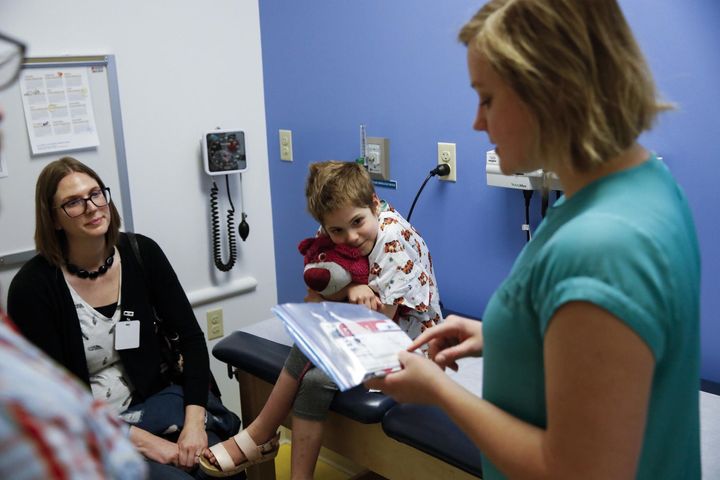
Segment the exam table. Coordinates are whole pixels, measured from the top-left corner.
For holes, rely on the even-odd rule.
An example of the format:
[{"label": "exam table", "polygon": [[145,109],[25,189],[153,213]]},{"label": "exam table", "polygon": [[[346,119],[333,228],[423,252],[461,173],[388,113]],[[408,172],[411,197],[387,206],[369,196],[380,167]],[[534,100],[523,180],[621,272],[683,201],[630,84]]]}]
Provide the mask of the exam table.
[{"label": "exam table", "polygon": [[[471,441],[437,408],[396,404],[390,397],[378,392],[370,392],[360,386],[337,395],[333,401],[324,434],[324,447],[388,479],[422,479],[465,480],[481,477],[481,454]],[[213,355],[227,365],[239,382],[243,425],[249,424],[262,408],[281,370],[290,348],[291,342],[280,321],[272,318],[232,333],[213,347]],[[267,462],[248,469],[248,480],[275,480],[274,462]]]},{"label": "exam table", "polygon": [[[478,478],[482,476],[481,453],[463,432],[439,408],[407,404],[399,405],[383,393],[370,392],[361,386],[335,395],[325,431],[323,446],[388,479],[439,479],[446,480]],[[281,370],[292,343],[279,320],[273,318],[249,326],[227,336],[213,348],[213,355],[228,365],[228,370],[239,382],[243,425],[249,424],[262,408]],[[700,398],[703,479],[720,479],[720,384],[703,381]],[[459,372],[449,373],[468,390],[480,394],[482,381],[482,359],[461,359]],[[266,462],[248,470],[248,480],[275,480],[274,462]]]}]

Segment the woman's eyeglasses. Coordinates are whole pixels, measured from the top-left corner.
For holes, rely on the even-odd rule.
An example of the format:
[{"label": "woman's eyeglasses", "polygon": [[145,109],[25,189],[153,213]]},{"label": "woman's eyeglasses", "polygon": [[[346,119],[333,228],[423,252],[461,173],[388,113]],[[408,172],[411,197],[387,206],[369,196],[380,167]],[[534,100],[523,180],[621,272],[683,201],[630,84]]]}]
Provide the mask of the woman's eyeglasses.
[{"label": "woman's eyeglasses", "polygon": [[0,90],[4,89],[13,83],[19,76],[25,56],[26,48],[25,44],[19,41],[0,33]]},{"label": "woman's eyeglasses", "polygon": [[86,198],[76,198],[68,201],[55,208],[61,208],[71,219],[82,215],[87,212],[87,202],[90,201],[97,207],[103,207],[108,205],[110,201],[110,191],[109,187],[105,187],[105,188],[92,191]]}]

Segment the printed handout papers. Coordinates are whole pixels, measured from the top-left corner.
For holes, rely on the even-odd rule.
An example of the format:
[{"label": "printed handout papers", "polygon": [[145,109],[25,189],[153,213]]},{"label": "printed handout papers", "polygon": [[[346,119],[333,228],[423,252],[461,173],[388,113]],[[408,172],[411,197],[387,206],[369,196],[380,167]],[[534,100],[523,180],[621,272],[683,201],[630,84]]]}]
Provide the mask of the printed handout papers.
[{"label": "printed handout papers", "polygon": [[362,383],[366,379],[401,369],[396,353],[407,348],[411,343],[409,336],[394,322],[381,314],[359,305],[331,302],[311,303],[283,304],[272,308],[273,313],[283,321],[288,332],[302,352],[318,367],[322,369],[338,386],[342,392]]},{"label": "printed handout papers", "polygon": [[35,68],[24,69],[19,80],[28,133],[33,154],[56,152],[94,147],[99,145],[88,78],[88,67]]}]

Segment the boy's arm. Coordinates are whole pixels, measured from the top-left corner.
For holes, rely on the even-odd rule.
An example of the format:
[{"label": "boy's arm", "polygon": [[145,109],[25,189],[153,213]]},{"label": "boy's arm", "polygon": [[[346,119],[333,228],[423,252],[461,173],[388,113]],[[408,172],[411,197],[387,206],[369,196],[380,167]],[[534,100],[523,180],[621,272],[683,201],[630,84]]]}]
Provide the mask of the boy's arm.
[{"label": "boy's arm", "polygon": [[383,306],[375,291],[365,284],[354,284],[352,283],[348,285],[347,298],[349,303],[364,305],[372,310],[381,311]]},{"label": "boy's arm", "polygon": [[326,299],[321,295],[317,292],[309,288],[307,290],[307,294],[304,298],[305,303],[306,302],[319,303],[325,301]]},{"label": "boy's arm", "polygon": [[345,302],[348,298],[348,292],[350,285],[348,285],[340,290],[333,294],[322,295],[317,292],[314,292],[321,296],[324,300],[340,302]]},{"label": "boy's arm", "polygon": [[390,319],[394,319],[398,309],[398,305],[388,305],[382,304],[380,309],[379,311]]},{"label": "boy's arm", "polygon": [[334,294],[327,295],[323,295],[308,288],[308,294],[305,298],[305,302],[337,301],[342,302],[346,301],[351,303],[364,305],[373,310],[378,311],[393,319],[398,306],[383,305],[380,301],[375,292],[366,284],[357,284],[351,283]]},{"label": "boy's arm", "polygon": [[304,298],[305,302],[315,302],[317,303],[325,301],[330,301],[343,302],[347,301],[348,297],[348,291],[350,284],[333,294],[329,294],[323,295],[316,291],[308,288],[306,297]]},{"label": "boy's arm", "polygon": [[351,284],[347,287],[347,295],[349,303],[362,304],[385,315],[390,319],[394,319],[399,305],[387,305],[382,303],[378,296],[378,294],[367,285],[363,284]]}]

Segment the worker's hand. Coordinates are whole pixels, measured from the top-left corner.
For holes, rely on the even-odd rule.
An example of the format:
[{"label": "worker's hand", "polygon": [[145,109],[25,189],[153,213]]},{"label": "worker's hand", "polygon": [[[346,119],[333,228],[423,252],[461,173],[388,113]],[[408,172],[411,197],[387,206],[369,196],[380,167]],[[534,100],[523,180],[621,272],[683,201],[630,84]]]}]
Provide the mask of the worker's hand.
[{"label": "worker's hand", "polygon": [[402,351],[397,354],[403,369],[389,374],[382,378],[371,379],[364,383],[367,388],[380,390],[384,393],[392,397],[397,401],[402,403],[435,404],[439,403],[439,393],[442,389],[443,382],[451,381],[438,366],[423,355]]},{"label": "worker's hand", "polygon": [[440,324],[427,329],[413,341],[407,351],[414,351],[423,345],[428,344],[427,356],[443,369],[448,367],[456,371],[458,370],[457,360],[469,356],[481,356],[484,344],[482,329],[482,322],[455,315],[450,315]]},{"label": "worker's hand", "polygon": [[362,284],[351,284],[348,288],[347,292],[348,302],[356,304],[364,305],[373,310],[380,311],[382,304],[374,292],[368,285]]}]

